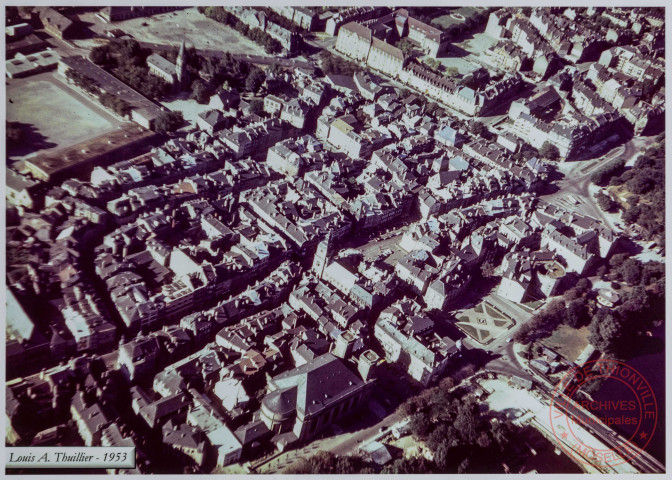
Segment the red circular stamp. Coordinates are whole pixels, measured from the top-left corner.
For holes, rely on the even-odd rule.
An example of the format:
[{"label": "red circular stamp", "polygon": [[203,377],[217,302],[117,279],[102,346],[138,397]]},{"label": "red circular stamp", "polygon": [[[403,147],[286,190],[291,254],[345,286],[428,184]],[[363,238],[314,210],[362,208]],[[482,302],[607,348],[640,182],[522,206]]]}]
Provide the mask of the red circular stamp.
[{"label": "red circular stamp", "polygon": [[[658,410],[656,400],[650,385],[641,373],[621,362],[607,359],[599,359],[574,368],[567,372],[551,393],[550,420],[552,431],[560,447],[569,455],[576,460],[606,472],[612,467],[631,461],[641,455],[651,440],[656,427]],[[601,379],[612,379],[622,384],[618,390],[625,393],[614,399],[594,401],[577,393],[581,387]],[[617,434],[613,429],[628,431],[627,437]]]}]

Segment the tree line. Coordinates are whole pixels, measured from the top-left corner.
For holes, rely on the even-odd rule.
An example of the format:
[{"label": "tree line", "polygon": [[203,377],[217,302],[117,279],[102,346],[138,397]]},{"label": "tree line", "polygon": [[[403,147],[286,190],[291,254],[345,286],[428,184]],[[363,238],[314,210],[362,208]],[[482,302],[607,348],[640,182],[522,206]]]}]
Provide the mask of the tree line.
[{"label": "tree line", "polygon": [[620,187],[629,194],[626,201],[617,203],[609,196],[600,192],[595,196],[599,206],[606,211],[612,211],[618,208],[623,209],[622,218],[627,225],[639,225],[644,230],[646,240],[657,239],[660,244],[664,244],[665,234],[665,223],[664,219],[665,205],[665,133],[656,136],[656,143],[638,156],[632,168],[626,168],[624,159],[618,159],[595,171],[591,177],[591,181],[597,185],[604,186]]},{"label": "tree line", "polygon": [[114,39],[107,44],[94,47],[91,51],[89,57],[92,62],[100,66],[144,96],[153,99],[159,99],[171,92],[171,85],[160,77],[150,74],[146,61],[148,56],[152,54],[151,49],[141,47],[137,41],[132,39]]}]

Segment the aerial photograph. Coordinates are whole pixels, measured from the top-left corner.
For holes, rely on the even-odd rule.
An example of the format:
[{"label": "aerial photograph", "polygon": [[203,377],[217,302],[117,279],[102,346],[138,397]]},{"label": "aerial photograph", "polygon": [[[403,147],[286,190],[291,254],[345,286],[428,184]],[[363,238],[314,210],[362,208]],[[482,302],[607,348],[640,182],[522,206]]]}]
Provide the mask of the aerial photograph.
[{"label": "aerial photograph", "polygon": [[[270,2],[272,6],[4,6],[5,26],[5,474],[601,474],[665,474],[665,7],[564,6],[286,6]],[[114,462],[128,451],[130,464]]]}]

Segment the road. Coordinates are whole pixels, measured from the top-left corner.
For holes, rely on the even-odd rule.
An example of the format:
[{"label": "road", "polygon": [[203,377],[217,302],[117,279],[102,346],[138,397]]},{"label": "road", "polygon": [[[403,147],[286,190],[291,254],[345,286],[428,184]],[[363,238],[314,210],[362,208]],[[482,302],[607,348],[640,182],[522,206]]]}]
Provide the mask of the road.
[{"label": "road", "polygon": [[[597,159],[584,161],[573,164],[565,164],[565,178],[557,182],[558,191],[548,195],[540,196],[543,200],[569,210],[574,210],[601,220],[613,229],[613,224],[597,205],[589,190],[591,183],[590,178],[593,172],[608,162],[620,157],[628,162],[641,152],[642,147],[651,140],[636,137],[625,144],[615,148],[603,156]],[[570,195],[576,197],[579,202],[578,206],[571,200]]]},{"label": "road", "polygon": [[[642,473],[661,473],[665,472],[665,466],[645,451],[640,454],[634,457],[630,452],[637,448],[626,440],[611,428],[602,423],[594,421],[594,416],[578,405],[570,402],[558,402],[558,392],[543,383],[539,382],[539,390],[549,401],[553,401],[554,407],[565,411],[568,415],[579,423],[583,423],[589,431],[603,443],[611,449],[619,454]],[[627,450],[623,448],[623,444],[631,446]]]}]

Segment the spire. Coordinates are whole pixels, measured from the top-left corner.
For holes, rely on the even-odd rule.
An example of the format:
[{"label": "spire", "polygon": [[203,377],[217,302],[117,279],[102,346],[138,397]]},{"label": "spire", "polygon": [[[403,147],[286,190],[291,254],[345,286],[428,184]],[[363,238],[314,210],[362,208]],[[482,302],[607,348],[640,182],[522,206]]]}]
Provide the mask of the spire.
[{"label": "spire", "polygon": [[185,53],[185,48],[186,50],[185,44],[185,40],[183,37],[178,55],[178,61],[183,60]]},{"label": "spire", "polygon": [[186,67],[186,49],[185,40],[183,37],[178,55],[176,61],[176,75],[179,85],[183,88],[189,84],[188,73]]}]

